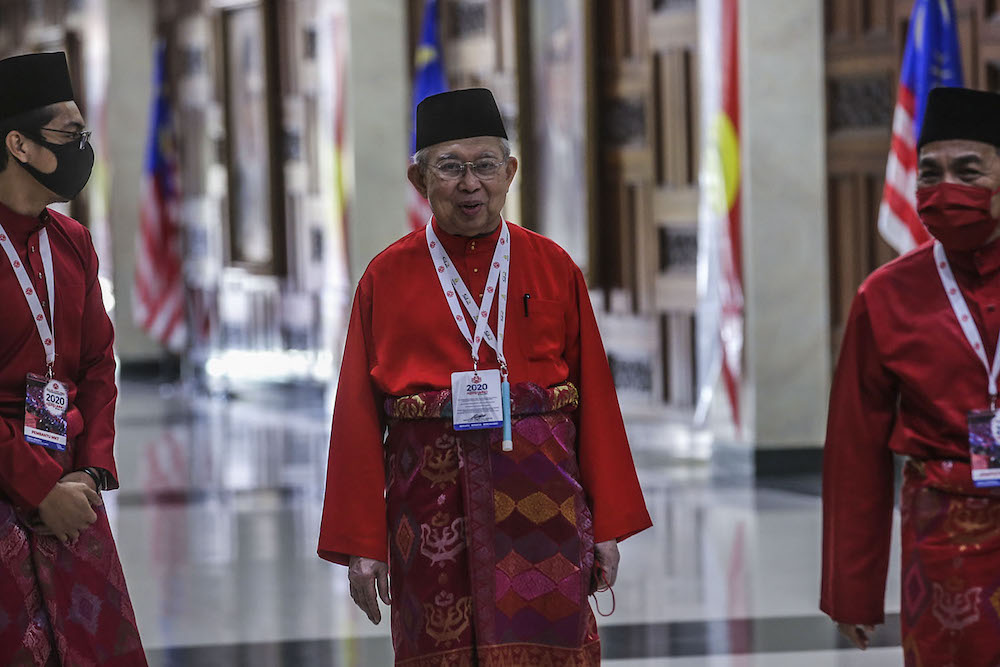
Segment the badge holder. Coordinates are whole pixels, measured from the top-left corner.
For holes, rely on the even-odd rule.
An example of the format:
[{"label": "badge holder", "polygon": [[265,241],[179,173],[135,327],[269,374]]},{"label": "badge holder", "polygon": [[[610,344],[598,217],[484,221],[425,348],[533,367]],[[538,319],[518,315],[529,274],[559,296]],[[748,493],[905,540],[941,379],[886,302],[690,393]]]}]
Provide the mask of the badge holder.
[{"label": "badge holder", "polygon": [[53,369],[56,353],[54,329],[55,323],[55,281],[52,255],[47,229],[43,228],[39,233],[39,248],[48,294],[49,313],[47,321],[39,298],[22,261],[2,226],[0,224],[0,244],[9,261],[36,326],[45,355],[47,370],[46,377],[28,372],[26,379],[24,430],[24,441],[59,451],[65,451],[67,444],[67,430],[66,417],[69,399],[66,383],[55,379]]},{"label": "badge holder", "polygon": [[[436,267],[442,289],[455,321],[471,348],[474,366],[472,371],[456,372],[451,374],[453,421],[453,428],[459,431],[502,427],[502,450],[508,452],[513,451],[510,394],[507,365],[503,354],[503,338],[506,313],[507,283],[510,260],[509,244],[510,236],[506,221],[502,222],[502,231],[495,250],[485,290],[490,299],[477,304],[438,240],[431,220],[424,229],[430,256]],[[478,371],[478,350],[483,339],[496,350],[501,369]],[[494,292],[497,287],[499,307],[496,335],[490,331],[488,323]],[[475,335],[470,331],[459,298],[465,305],[476,324]]]},{"label": "badge holder", "polygon": [[941,282],[959,325],[967,341],[985,369],[988,382],[989,409],[969,412],[967,416],[969,448],[972,480],[975,486],[980,488],[1000,486],[1000,416],[997,412],[998,382],[1000,378],[1000,342],[991,363],[987,359],[983,341],[960,288],[955,278],[943,247],[937,240],[933,246],[935,263]]},{"label": "badge holder", "polygon": [[1000,414],[996,409],[996,397],[991,397],[991,408],[987,410],[969,412],[968,417],[969,442],[973,484],[978,488],[1000,487]]},{"label": "badge holder", "polygon": [[58,451],[65,451],[67,446],[67,427],[66,416],[68,404],[68,392],[65,384],[55,379],[50,365],[47,376],[28,373],[26,379],[26,389],[24,431],[24,437],[26,442]]}]

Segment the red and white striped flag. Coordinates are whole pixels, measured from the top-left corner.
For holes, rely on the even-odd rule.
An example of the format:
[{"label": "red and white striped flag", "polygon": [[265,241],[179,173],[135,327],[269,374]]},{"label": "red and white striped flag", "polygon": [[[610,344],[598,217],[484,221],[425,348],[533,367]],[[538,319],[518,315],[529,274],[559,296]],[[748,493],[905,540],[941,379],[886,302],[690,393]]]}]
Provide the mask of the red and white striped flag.
[{"label": "red and white striped flag", "polygon": [[409,229],[413,231],[423,228],[429,222],[432,212],[428,200],[424,199],[411,184],[407,189],[408,195],[406,206]]},{"label": "red and white striped flag", "polygon": [[891,148],[887,164],[885,182],[878,217],[878,229],[884,239],[901,255],[930,239],[929,235],[919,218],[916,207],[917,155],[914,118],[915,108],[913,94],[902,82],[899,88],[893,122]]},{"label": "red and white striped flag", "polygon": [[929,240],[930,236],[919,218],[916,208],[917,163],[918,155],[916,146],[923,120],[923,112],[928,92],[936,86],[962,86],[962,72],[953,0],[916,0],[912,11],[893,120],[891,148],[887,164],[885,183],[878,218],[878,230],[884,238],[900,255]]},{"label": "red and white striped flag", "polygon": [[176,142],[170,117],[169,101],[165,93],[165,49],[162,43],[157,46],[155,92],[150,133],[142,184],[140,218],[132,303],[134,323],[171,351],[180,351],[188,340],[185,314],[185,294],[182,267],[181,228],[178,218],[179,197]]}]

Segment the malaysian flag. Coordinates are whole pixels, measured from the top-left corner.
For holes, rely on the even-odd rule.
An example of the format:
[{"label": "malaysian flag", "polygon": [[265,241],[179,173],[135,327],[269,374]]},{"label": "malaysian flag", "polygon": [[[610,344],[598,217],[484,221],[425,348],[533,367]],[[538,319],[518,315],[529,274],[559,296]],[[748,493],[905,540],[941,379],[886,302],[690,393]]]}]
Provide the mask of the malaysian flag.
[{"label": "malaysian flag", "polygon": [[[426,97],[447,91],[448,87],[441,60],[441,53],[437,27],[437,0],[428,0],[425,7],[421,38],[415,53],[415,74],[413,88],[413,107],[410,150],[415,150],[415,127],[416,107]],[[428,202],[412,186],[408,189],[407,214],[410,230],[419,230],[430,220],[431,212]]]},{"label": "malaysian flag", "polygon": [[883,238],[900,254],[907,252],[930,238],[918,215],[916,208],[917,155],[916,144],[920,134],[927,95],[932,88],[940,86],[962,87],[962,68],[953,0],[916,0],[912,10],[893,120],[891,149],[888,160],[882,200],[879,211],[878,228]]},{"label": "malaysian flag", "polygon": [[742,260],[742,201],[739,17],[739,0],[704,0],[699,3],[702,136],[703,156],[699,177],[700,189],[698,223],[698,306],[695,320],[698,390],[694,419],[699,426],[706,424],[720,376],[725,388],[733,423],[739,429],[741,425],[740,398],[743,382],[744,302]]},{"label": "malaysian flag", "polygon": [[184,285],[182,272],[181,229],[177,216],[179,197],[176,140],[165,85],[166,49],[162,42],[157,45],[155,63],[154,97],[150,131],[141,189],[141,207],[132,304],[135,324],[171,351],[178,351],[186,344],[187,334],[184,307]]}]

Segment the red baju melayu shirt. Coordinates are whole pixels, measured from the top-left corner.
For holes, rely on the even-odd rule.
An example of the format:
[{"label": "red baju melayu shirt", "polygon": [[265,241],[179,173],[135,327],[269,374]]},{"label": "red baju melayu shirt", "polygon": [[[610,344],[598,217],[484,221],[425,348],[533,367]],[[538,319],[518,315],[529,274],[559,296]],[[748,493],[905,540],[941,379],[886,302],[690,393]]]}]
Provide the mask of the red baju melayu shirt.
[{"label": "red baju melayu shirt", "polygon": [[[988,409],[988,375],[962,332],[934,264],[933,245],[929,243],[875,271],[860,288],[851,308],[832,388],[824,462],[823,493],[823,564],[821,609],[839,622],[878,624],[884,620],[884,594],[889,555],[893,500],[893,452],[918,459],[970,461],[966,418],[968,411]],[[972,253],[948,253],[948,258],[979,329],[991,364],[1000,331],[1000,241]]]},{"label": "red baju melayu shirt", "polygon": [[[47,290],[39,247],[39,231],[47,227],[52,254],[55,285],[55,376],[68,384],[70,404],[66,434],[73,442],[74,468],[97,467],[110,472],[109,486],[117,488],[113,450],[116,391],[112,325],[106,312],[98,279],[98,260],[88,230],[77,222],[49,209],[37,217],[20,215],[0,204],[0,222],[20,255],[48,316]],[[0,254],[0,293],[3,305],[0,332],[0,494],[18,505],[36,508],[63,475],[62,467],[48,456],[44,448],[24,442],[23,427],[26,375],[30,372],[44,375],[46,367],[45,353],[28,305],[6,255]]]},{"label": "red baju melayu shirt", "polygon": [[[318,553],[328,560],[345,564],[351,554],[387,561],[382,405],[384,397],[409,395],[430,390],[450,389],[452,372],[472,369],[471,349],[453,320],[429,254],[423,229],[396,242],[373,260],[360,281],[354,301],[336,399],[331,440],[326,495]],[[528,381],[547,387],[571,380],[580,390],[580,403],[576,415],[581,482],[593,512],[595,541],[621,539],[651,526],[634,467],[611,375],[583,275],[564,250],[548,239],[511,223],[511,262],[504,350],[512,384]],[[435,231],[474,298],[481,301],[500,228],[487,237],[471,238],[448,235],[433,222]],[[480,349],[480,368],[498,368],[495,352],[485,343]],[[490,313],[490,326],[496,331],[497,308]]]}]

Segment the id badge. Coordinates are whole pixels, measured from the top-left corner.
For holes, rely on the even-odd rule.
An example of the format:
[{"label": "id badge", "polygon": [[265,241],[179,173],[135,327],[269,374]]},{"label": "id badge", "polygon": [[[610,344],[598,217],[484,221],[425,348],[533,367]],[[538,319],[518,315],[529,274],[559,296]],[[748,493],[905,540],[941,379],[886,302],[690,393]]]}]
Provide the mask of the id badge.
[{"label": "id badge", "polygon": [[466,430],[496,428],[503,426],[503,416],[501,398],[501,378],[499,370],[457,372],[452,374],[453,425],[456,430]]},{"label": "id badge", "polygon": [[993,410],[969,412],[968,416],[969,437],[972,477],[975,487],[993,487],[1000,486],[1000,412]]},{"label": "id badge", "polygon": [[26,382],[26,397],[24,427],[24,437],[27,442],[63,452],[67,445],[67,430],[66,415],[68,403],[68,392],[65,384],[60,381],[29,373]]}]

